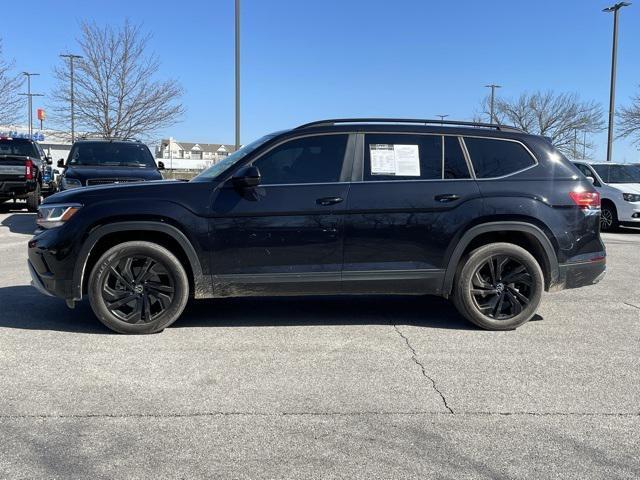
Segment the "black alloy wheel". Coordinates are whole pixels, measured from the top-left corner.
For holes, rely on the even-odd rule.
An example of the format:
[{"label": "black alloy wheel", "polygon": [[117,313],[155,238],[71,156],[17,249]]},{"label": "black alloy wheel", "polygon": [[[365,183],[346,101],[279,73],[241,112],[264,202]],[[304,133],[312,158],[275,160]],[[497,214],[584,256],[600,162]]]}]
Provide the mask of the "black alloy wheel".
[{"label": "black alloy wheel", "polygon": [[142,255],[135,255],[121,259],[109,267],[102,289],[102,297],[109,312],[119,319],[130,324],[150,323],[162,315],[173,302],[175,291],[174,282],[167,270],[162,264],[150,257]]},{"label": "black alloy wheel", "polygon": [[532,291],[533,280],[531,274],[523,263],[516,259],[505,255],[496,255],[490,257],[477,268],[472,277],[472,287],[471,292],[475,305],[482,314],[497,320],[507,320],[514,317],[522,312],[530,302],[530,298]]},{"label": "black alloy wheel", "polygon": [[113,246],[102,255],[94,266],[88,279],[87,290],[91,306],[98,319],[109,328],[119,333],[138,334],[158,333],[177,320],[183,311],[188,301],[190,291],[189,282],[185,268],[173,252],[165,247],[152,242],[140,241],[129,241]]}]

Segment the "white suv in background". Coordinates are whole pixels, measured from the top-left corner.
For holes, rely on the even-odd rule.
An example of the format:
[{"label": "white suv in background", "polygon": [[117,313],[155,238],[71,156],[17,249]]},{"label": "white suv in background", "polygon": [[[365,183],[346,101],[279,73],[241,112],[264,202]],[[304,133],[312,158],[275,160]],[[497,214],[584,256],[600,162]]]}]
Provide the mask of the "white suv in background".
[{"label": "white suv in background", "polygon": [[593,163],[573,162],[580,171],[591,180],[601,196],[601,231],[611,231],[620,226],[640,227],[640,166],[630,164],[608,163]]}]

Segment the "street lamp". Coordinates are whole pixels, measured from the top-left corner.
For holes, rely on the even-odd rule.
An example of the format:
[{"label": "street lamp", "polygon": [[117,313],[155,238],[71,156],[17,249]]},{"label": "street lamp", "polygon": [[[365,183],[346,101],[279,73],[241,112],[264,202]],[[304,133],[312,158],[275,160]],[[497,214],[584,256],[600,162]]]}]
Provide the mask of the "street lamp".
[{"label": "street lamp", "polygon": [[240,0],[235,0],[235,145],[236,151],[240,146]]},{"label": "street lamp", "polygon": [[74,60],[83,58],[82,56],[73,54],[60,54],[60,57],[69,59],[70,65],[70,98],[71,120],[71,142],[74,143],[75,135],[75,126],[74,103]]},{"label": "street lamp", "polygon": [[603,12],[614,13],[613,37],[612,54],[610,92],[609,115],[607,149],[607,162],[611,161],[612,159],[613,134],[615,110],[615,91],[616,75],[617,53],[618,22],[619,10],[624,7],[632,5],[631,3],[625,2],[619,2],[612,6],[603,9]]},{"label": "street lamp", "polygon": [[441,125],[445,124],[444,123],[444,119],[450,115],[446,114],[444,115],[437,115],[435,116],[440,117],[441,121]]},{"label": "street lamp", "polygon": [[32,138],[33,127],[32,102],[32,97],[37,96],[43,96],[43,94],[37,94],[31,93],[31,76],[38,76],[41,74],[37,73],[23,72],[21,73],[27,77],[27,93],[22,93],[18,95],[28,96],[28,107],[29,137]]},{"label": "street lamp", "polygon": [[491,88],[490,107],[490,123],[494,123],[495,116],[494,113],[495,89],[503,87],[501,85],[493,84],[488,84],[490,85],[485,85],[486,88]]}]

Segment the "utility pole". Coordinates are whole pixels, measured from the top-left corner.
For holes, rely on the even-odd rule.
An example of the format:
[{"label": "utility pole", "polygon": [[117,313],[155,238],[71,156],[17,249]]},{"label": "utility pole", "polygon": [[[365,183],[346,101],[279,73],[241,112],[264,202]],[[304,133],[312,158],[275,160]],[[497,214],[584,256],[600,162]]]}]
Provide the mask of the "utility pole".
[{"label": "utility pole", "polygon": [[21,73],[27,77],[27,93],[22,93],[18,95],[28,96],[28,106],[29,112],[28,110],[29,133],[29,138],[32,138],[33,126],[32,97],[37,96],[43,96],[43,94],[37,94],[31,93],[31,77],[41,75],[38,73],[23,72]]},{"label": "utility pole", "polygon": [[490,123],[494,123],[495,117],[494,110],[495,96],[495,92],[496,88],[501,88],[501,85],[493,84],[488,84],[490,85],[485,85],[486,88],[491,88],[490,107]]},{"label": "utility pole", "polygon": [[632,5],[631,3],[625,2],[619,2],[612,6],[603,9],[603,12],[614,13],[613,36],[611,73],[610,90],[610,94],[608,128],[607,153],[607,162],[612,161],[613,134],[615,113],[615,88],[616,78],[617,56],[618,19],[619,15],[619,10],[624,7]]},{"label": "utility pole", "polygon": [[71,122],[71,142],[74,143],[75,137],[75,124],[74,101],[74,60],[83,58],[82,56],[73,54],[60,54],[60,57],[69,59],[70,65],[70,100]]},{"label": "utility pole", "polygon": [[583,133],[583,152],[582,159],[585,160],[586,158],[586,129]]},{"label": "utility pole", "polygon": [[435,115],[439,117],[440,117],[441,121],[441,125],[445,124],[444,123],[444,119],[450,115],[446,114],[444,115]]},{"label": "utility pole", "polygon": [[574,129],[574,133],[573,152],[573,159],[576,160],[578,159],[577,146],[577,140],[578,130],[576,129]]},{"label": "utility pole", "polygon": [[240,148],[240,0],[235,0],[235,144],[236,150]]}]

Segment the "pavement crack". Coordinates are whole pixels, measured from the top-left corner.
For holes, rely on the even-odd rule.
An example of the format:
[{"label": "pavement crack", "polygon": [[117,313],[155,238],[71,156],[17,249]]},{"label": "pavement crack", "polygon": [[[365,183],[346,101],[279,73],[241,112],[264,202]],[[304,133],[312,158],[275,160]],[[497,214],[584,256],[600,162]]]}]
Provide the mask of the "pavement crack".
[{"label": "pavement crack", "polygon": [[640,306],[635,305],[627,302],[624,302],[622,303],[628,306],[633,307],[637,309],[640,309]]},{"label": "pavement crack", "polygon": [[404,340],[408,348],[412,354],[412,359],[421,369],[423,376],[431,382],[433,390],[439,395],[442,400],[444,407],[448,410],[450,414],[454,414],[453,410],[448,404],[445,396],[439,389],[434,379],[428,374],[424,365],[417,357],[417,352],[411,344],[407,336],[401,331],[397,325],[393,324],[393,327],[401,338]]}]

